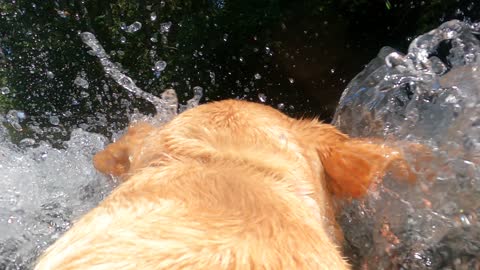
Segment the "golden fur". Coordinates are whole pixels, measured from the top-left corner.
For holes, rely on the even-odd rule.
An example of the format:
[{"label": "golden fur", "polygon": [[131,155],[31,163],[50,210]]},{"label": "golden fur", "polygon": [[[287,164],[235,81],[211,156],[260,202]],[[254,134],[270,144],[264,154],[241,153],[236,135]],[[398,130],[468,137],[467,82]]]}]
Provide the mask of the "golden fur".
[{"label": "golden fur", "polygon": [[[124,182],[96,208],[83,217],[45,252],[37,264],[36,270],[55,269],[59,270],[82,269],[100,270],[163,269],[350,269],[340,250],[342,234],[335,220],[331,196],[356,197],[363,195],[377,174],[381,174],[393,160],[403,160],[400,153],[391,148],[349,137],[330,125],[313,120],[295,120],[265,105],[233,100],[228,100],[202,105],[184,112],[159,129],[143,122],[132,126],[124,136],[94,157],[94,164],[99,171],[121,177]],[[399,172],[407,172],[404,164],[400,162]]]}]

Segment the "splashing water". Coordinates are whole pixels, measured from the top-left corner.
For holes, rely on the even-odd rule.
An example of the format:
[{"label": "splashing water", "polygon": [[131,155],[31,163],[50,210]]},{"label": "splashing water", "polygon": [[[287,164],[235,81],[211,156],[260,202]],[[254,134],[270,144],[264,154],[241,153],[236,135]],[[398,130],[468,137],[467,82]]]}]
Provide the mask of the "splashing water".
[{"label": "splashing water", "polygon": [[103,136],[89,133],[79,130],[72,131],[70,140],[65,143],[66,150],[55,149],[45,143],[40,143],[39,147],[22,149],[8,142],[6,130],[0,126],[0,136],[3,140],[0,145],[0,189],[0,269],[27,269],[42,249],[61,235],[70,226],[71,221],[95,206],[111,189],[114,183],[99,175],[92,166],[92,155],[103,148],[107,140]]},{"label": "splashing water", "polygon": [[[363,199],[346,207],[340,218],[345,234],[351,259],[356,267],[363,269],[480,269],[480,89],[480,24],[469,24],[457,21],[443,23],[439,28],[417,38],[412,42],[406,55],[389,48],[383,48],[375,59],[359,74],[352,80],[343,94],[334,118],[335,125],[352,136],[391,138],[418,142],[427,146],[432,152],[433,160],[423,162],[417,171],[420,177],[416,184],[408,185],[387,175],[379,189]],[[410,149],[404,149],[411,164],[422,163],[418,156],[425,153],[415,153]]]},{"label": "splashing water", "polygon": [[[69,140],[62,143],[63,149],[57,149],[45,142],[27,138],[16,145],[12,143],[7,127],[22,132],[21,122],[26,116],[21,110],[11,110],[5,115],[0,115],[0,269],[30,269],[38,255],[72,225],[72,221],[96,206],[116,185],[115,181],[99,174],[93,167],[92,158],[95,153],[103,149],[108,142],[106,137],[77,129],[72,132]],[[98,58],[106,73],[125,89],[150,102],[155,106],[158,114],[152,117],[136,112],[131,117],[130,121],[147,121],[153,124],[161,125],[169,121],[180,112],[198,105],[203,93],[203,88],[198,86],[193,88],[194,97],[184,105],[179,105],[176,93],[173,89],[166,89],[160,98],[150,94],[137,87],[131,78],[124,74],[111,60],[92,33],[81,33],[82,40],[92,49],[90,53]],[[52,115],[49,120],[53,126],[60,124],[57,116]],[[79,86],[84,87],[83,78],[77,77]],[[120,133],[113,136],[118,137]]]},{"label": "splashing water", "polygon": [[[84,43],[91,48],[90,54],[99,58],[100,62],[103,67],[106,74],[116,81],[120,86],[138,96],[152,103],[155,107],[157,113],[155,117],[150,119],[150,121],[155,121],[161,123],[167,122],[179,112],[178,101],[175,91],[171,89],[167,90],[163,93],[161,98],[144,91],[137,86],[132,79],[121,72],[120,68],[111,61],[109,56],[93,34],[89,32],[84,32],[79,35]],[[189,104],[199,105],[198,104],[203,95],[203,89],[195,86],[193,90],[194,94],[193,98],[186,102]],[[162,63],[162,71],[167,65]]]}]

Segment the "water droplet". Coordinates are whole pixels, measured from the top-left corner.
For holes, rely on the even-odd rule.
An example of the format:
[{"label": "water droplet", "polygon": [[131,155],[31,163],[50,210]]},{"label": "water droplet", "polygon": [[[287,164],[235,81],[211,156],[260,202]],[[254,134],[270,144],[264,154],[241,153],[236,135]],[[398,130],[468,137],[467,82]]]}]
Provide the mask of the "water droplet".
[{"label": "water droplet", "polygon": [[0,88],[0,93],[4,95],[8,94],[10,93],[10,89],[7,87],[4,87]]},{"label": "water droplet", "polygon": [[128,89],[132,89],[132,88],[134,85],[134,83],[132,79],[127,76],[123,75],[118,81],[119,84]]},{"label": "water droplet", "polygon": [[225,43],[228,39],[229,35],[228,34],[224,34],[223,37],[223,41],[225,41]]},{"label": "water droplet", "polygon": [[266,46],[265,49],[265,53],[269,55],[271,55],[271,51],[270,47]]},{"label": "water droplet", "polygon": [[125,32],[132,33],[139,31],[142,27],[142,24],[139,22],[137,21],[133,23],[125,28]]},{"label": "water droplet", "polygon": [[56,116],[50,116],[49,118],[49,122],[53,125],[59,125],[60,123],[60,119]]},{"label": "water droplet", "polygon": [[126,41],[126,37],[122,36],[120,37],[120,41],[123,45],[123,43],[126,43],[127,39]]},{"label": "water droplet", "polygon": [[291,84],[292,84],[296,81],[292,78],[290,78],[288,79]]},{"label": "water droplet", "polygon": [[330,73],[333,74],[335,73],[335,69],[331,68],[333,69],[330,69]]},{"label": "water droplet", "polygon": [[70,14],[66,11],[62,10],[56,10],[57,14],[62,18],[68,18],[66,17]]},{"label": "water droplet", "polygon": [[159,71],[160,72],[164,70],[165,70],[165,69],[167,65],[167,63],[165,61],[161,60],[156,62],[155,61],[154,69],[155,71]]},{"label": "water droplet", "polygon": [[87,89],[89,86],[89,82],[85,79],[79,76],[78,75],[74,81],[74,84],[85,89]]},{"label": "water droplet", "polygon": [[53,79],[55,76],[53,72],[49,71],[48,72],[47,70],[46,75],[48,79]]},{"label": "water droplet", "polygon": [[20,146],[23,147],[29,147],[34,145],[35,144],[35,140],[31,138],[24,138],[26,139],[22,139],[19,143]]},{"label": "water droplet", "polygon": [[19,122],[25,119],[25,114],[23,111],[11,110],[7,113],[6,118],[7,122],[16,130],[18,131],[22,131],[23,129]]},{"label": "water droplet", "polygon": [[254,76],[255,79],[258,80],[262,78],[260,74],[258,73],[257,72]]},{"label": "water droplet", "polygon": [[160,33],[167,33],[169,32],[172,25],[172,22],[168,21],[170,22],[161,23],[160,26]]},{"label": "water droplet", "polygon": [[151,22],[152,21],[156,21],[157,17],[156,13],[154,12],[153,11],[150,15]]},{"label": "water droplet", "polygon": [[194,95],[197,96],[202,96],[203,94],[203,88],[199,86],[195,86],[193,89]]},{"label": "water droplet", "polygon": [[21,111],[16,111],[16,115],[19,120],[22,121],[26,118],[26,116],[25,112]]},{"label": "water droplet", "polygon": [[211,80],[211,84],[215,84],[215,79],[216,77],[214,72],[209,72],[209,75]]},{"label": "water droplet", "polygon": [[258,96],[259,100],[264,103],[265,101],[266,103],[267,97],[265,94],[261,93],[259,93]]},{"label": "water droplet", "polygon": [[451,94],[447,96],[445,100],[448,104],[449,103],[453,104],[458,102],[457,96],[456,98],[455,96]]},{"label": "water droplet", "polygon": [[277,106],[277,107],[279,110],[283,110],[285,108],[285,104],[283,103],[279,103]]},{"label": "water droplet", "polygon": [[243,57],[239,57],[239,60],[240,62],[244,62],[244,58]]}]

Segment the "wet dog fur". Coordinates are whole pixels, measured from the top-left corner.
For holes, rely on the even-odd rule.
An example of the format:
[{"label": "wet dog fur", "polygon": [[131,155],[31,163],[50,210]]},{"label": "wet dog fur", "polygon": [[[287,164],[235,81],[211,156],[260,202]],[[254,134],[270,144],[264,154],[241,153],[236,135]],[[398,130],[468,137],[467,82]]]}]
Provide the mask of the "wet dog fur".
[{"label": "wet dog fur", "polygon": [[94,156],[94,165],[100,172],[120,177],[122,182],[102,203],[75,223],[73,227],[49,248],[36,265],[36,270],[105,269],[127,270],[134,269],[351,269],[341,251],[342,233],[335,219],[335,210],[331,197],[348,198],[363,196],[373,180],[379,177],[394,162],[407,179],[411,178],[400,153],[395,149],[365,140],[350,138],[331,125],[314,120],[299,120],[291,118],[268,106],[237,100],[227,100],[202,105],[184,112],[162,127],[155,127],[146,123],[133,124],[124,136]]}]

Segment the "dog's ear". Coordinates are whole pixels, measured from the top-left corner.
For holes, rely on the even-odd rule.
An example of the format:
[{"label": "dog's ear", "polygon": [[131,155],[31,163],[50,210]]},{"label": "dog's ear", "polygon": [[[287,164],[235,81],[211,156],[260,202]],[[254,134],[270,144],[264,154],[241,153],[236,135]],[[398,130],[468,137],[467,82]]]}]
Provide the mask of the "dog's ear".
[{"label": "dog's ear", "polygon": [[415,181],[416,176],[411,170],[403,155],[398,149],[367,140],[353,139],[348,139],[340,143],[332,146],[327,153],[319,153],[327,176],[327,184],[331,192],[336,195],[342,197],[350,197],[355,198],[364,195],[372,184],[377,180],[381,179],[388,169],[394,174],[396,178],[403,179],[411,182]]},{"label": "dog's ear", "polygon": [[314,143],[325,171],[326,177],[327,185],[331,193],[339,197],[352,198],[358,198],[365,194],[369,188],[376,180],[380,180],[388,169],[398,178],[413,182],[417,177],[410,169],[401,151],[393,147],[382,144],[379,140],[357,139],[352,138],[342,133],[332,125],[322,124],[315,121],[309,123],[310,128],[308,128],[310,134],[304,136],[309,139],[309,143]]},{"label": "dog's ear", "polygon": [[133,157],[132,156],[135,150],[139,148],[145,137],[151,132],[154,127],[146,123],[138,123],[128,128],[128,131],[117,141],[109,145],[103,150],[96,154],[93,159],[94,165],[97,170],[105,174],[116,176],[123,176],[130,170],[130,162]]}]

